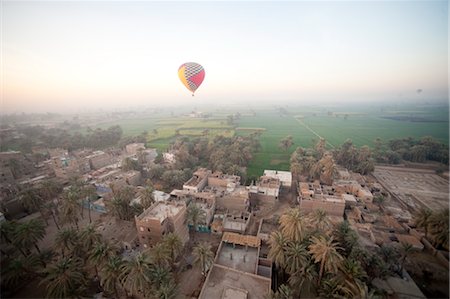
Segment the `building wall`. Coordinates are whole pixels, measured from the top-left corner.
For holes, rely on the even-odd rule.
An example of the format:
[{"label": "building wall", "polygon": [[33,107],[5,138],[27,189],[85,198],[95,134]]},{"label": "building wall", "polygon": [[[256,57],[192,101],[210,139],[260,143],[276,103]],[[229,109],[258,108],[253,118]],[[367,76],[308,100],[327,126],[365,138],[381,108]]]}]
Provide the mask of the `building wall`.
[{"label": "building wall", "polygon": [[345,201],[343,202],[332,202],[321,200],[314,199],[312,200],[300,200],[300,208],[305,214],[320,209],[324,210],[328,215],[343,217],[345,206]]},{"label": "building wall", "polygon": [[189,239],[189,234],[188,227],[185,221],[186,213],[186,207],[183,207],[177,214],[171,217],[166,218],[161,222],[156,218],[149,218],[140,220],[135,216],[135,220],[139,241],[141,245],[147,248],[153,246],[162,240],[165,234],[173,231],[180,239],[184,245]]},{"label": "building wall", "polygon": [[145,144],[143,143],[134,143],[126,145],[126,150],[127,154],[129,154],[133,155],[137,154],[138,150],[143,149],[145,149]]},{"label": "building wall", "polygon": [[145,219],[140,221],[135,217],[136,226],[139,240],[140,244],[146,248],[150,247],[161,241],[163,236],[168,230],[168,219],[165,219],[162,223],[157,219]]},{"label": "building wall", "polygon": [[113,163],[112,157],[108,154],[106,153],[102,153],[97,155],[89,157],[89,161],[92,169],[99,169],[105,166],[109,165]]},{"label": "building wall", "polygon": [[[192,186],[188,184],[183,185],[183,189],[188,191],[196,193],[199,192],[204,189],[208,182],[208,178],[207,177],[203,177],[198,184],[194,186]],[[186,182],[189,183],[189,182],[190,181]]]},{"label": "building wall", "polygon": [[208,186],[217,187],[221,187],[226,188],[228,183],[228,180],[222,178],[212,177],[208,177]]}]

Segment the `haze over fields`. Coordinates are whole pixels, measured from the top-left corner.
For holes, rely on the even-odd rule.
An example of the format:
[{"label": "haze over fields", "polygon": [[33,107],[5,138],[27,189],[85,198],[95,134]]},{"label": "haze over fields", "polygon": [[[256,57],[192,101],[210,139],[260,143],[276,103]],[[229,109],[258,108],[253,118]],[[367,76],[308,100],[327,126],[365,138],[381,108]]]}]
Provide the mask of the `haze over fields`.
[{"label": "haze over fields", "polygon": [[[151,107],[165,105],[195,104],[199,107],[213,103],[228,105],[239,103],[265,104],[284,103],[401,102],[448,102],[448,1],[298,2],[154,2],[150,1],[130,2],[103,1],[47,2],[1,1],[1,44],[2,58],[1,75],[2,81],[0,109],[2,113],[59,111],[66,112],[133,107]],[[193,99],[177,77],[177,68],[186,61],[194,61],[202,64],[206,71],[205,80]]]}]

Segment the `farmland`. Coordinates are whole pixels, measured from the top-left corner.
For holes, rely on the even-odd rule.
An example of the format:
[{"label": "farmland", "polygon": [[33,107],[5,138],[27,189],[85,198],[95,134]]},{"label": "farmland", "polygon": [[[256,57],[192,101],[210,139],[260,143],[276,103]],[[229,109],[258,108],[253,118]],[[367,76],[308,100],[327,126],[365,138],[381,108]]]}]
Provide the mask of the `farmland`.
[{"label": "farmland", "polygon": [[[346,139],[351,139],[356,146],[373,145],[373,140],[379,136],[384,141],[395,138],[432,136],[448,145],[448,106],[416,105],[376,106],[303,106],[263,107],[258,109],[254,109],[249,113],[244,109],[237,108],[225,111],[229,114],[240,112],[240,116],[233,125],[229,125],[224,111],[212,111],[209,118],[193,118],[181,115],[173,116],[166,114],[151,115],[147,117],[123,119],[100,124],[102,128],[114,125],[121,125],[125,135],[137,135],[144,131],[148,132],[148,146],[157,148],[160,152],[166,150],[169,144],[178,136],[206,136],[210,138],[220,135],[230,137],[236,135],[246,135],[256,131],[260,132],[261,151],[255,153],[248,169],[249,176],[260,176],[264,169],[275,168],[281,170],[289,170],[289,160],[290,154],[297,146],[308,147],[320,136],[327,140],[329,148],[336,147],[343,143]],[[288,135],[293,135],[294,145],[286,151],[281,150],[278,146],[279,141]]]}]

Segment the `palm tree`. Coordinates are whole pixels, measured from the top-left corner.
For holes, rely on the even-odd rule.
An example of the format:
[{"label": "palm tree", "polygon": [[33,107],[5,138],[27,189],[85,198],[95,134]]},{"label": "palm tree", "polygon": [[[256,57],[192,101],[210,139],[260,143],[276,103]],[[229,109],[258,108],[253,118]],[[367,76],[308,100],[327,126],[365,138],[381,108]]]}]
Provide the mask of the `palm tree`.
[{"label": "palm tree", "polygon": [[430,218],[430,225],[429,230],[433,238],[433,243],[437,246],[442,245],[448,249],[449,243],[449,207],[437,213],[434,213]]},{"label": "palm tree", "polygon": [[121,281],[125,287],[129,290],[131,294],[136,294],[142,293],[145,298],[146,292],[151,286],[150,272],[151,268],[151,258],[145,253],[138,253],[133,257],[129,260],[125,261],[121,268]]},{"label": "palm tree", "polygon": [[12,240],[13,240],[17,225],[18,225],[17,222],[7,220],[0,224],[0,228],[1,236],[2,240],[4,240],[8,243],[13,244]]},{"label": "palm tree", "polygon": [[405,242],[401,242],[401,246],[400,250],[402,255],[402,258],[400,268],[400,272],[403,277],[403,274],[404,264],[408,255],[409,254],[414,250],[413,246],[410,244]]},{"label": "palm tree", "polygon": [[115,256],[117,251],[117,247],[114,245],[106,241],[102,240],[94,244],[93,248],[89,251],[88,256],[88,260],[90,264],[94,264],[94,268],[97,276],[98,276],[98,267],[108,262],[109,258]]},{"label": "palm tree", "polygon": [[311,287],[314,282],[317,281],[317,276],[318,276],[316,268],[314,264],[308,256],[307,262],[300,268],[295,272],[290,275],[288,281],[293,289],[294,293],[300,296],[301,289],[305,283],[307,283],[308,289],[311,290]]},{"label": "palm tree", "polygon": [[268,258],[272,260],[275,264],[277,267],[282,268],[285,266],[286,260],[286,250],[288,242],[284,235],[280,232],[276,231],[271,233],[269,241],[269,245],[270,249],[268,254]]},{"label": "palm tree", "polygon": [[318,142],[316,144],[314,150],[315,148],[315,151],[317,159],[321,159],[323,156],[325,152],[326,148],[326,140],[322,138],[320,138]]},{"label": "palm tree", "polygon": [[317,210],[316,210],[310,215],[311,223],[318,231],[323,232],[327,232],[331,225],[330,221],[326,212],[327,211],[321,210],[323,209],[319,209]]},{"label": "palm tree", "polygon": [[268,296],[268,298],[273,299],[294,299],[294,293],[293,291],[288,285],[282,284],[275,293],[272,290],[271,292]]},{"label": "palm tree", "polygon": [[80,259],[71,257],[63,257],[45,270],[46,276],[39,284],[47,284],[47,297],[56,298],[65,298],[78,296],[84,288],[87,283],[85,276],[82,270],[84,265]]},{"label": "palm tree", "polygon": [[103,289],[109,292],[113,292],[116,298],[120,298],[117,286],[118,283],[122,285],[120,279],[122,271],[122,267],[125,262],[118,256],[112,256],[108,258],[107,263],[102,264],[100,271],[101,285]]},{"label": "palm tree", "polygon": [[166,267],[169,265],[171,258],[170,254],[171,254],[168,248],[164,243],[160,242],[161,243],[158,243],[148,250],[149,255],[151,258],[152,263],[161,267]]},{"label": "palm tree", "polygon": [[336,167],[335,163],[331,154],[327,154],[322,157],[322,159],[317,163],[321,165],[321,170],[320,177],[321,181],[328,185],[331,185],[333,181],[333,178],[336,172]]},{"label": "palm tree", "polygon": [[83,188],[83,192],[86,198],[88,205],[88,211],[89,223],[92,223],[91,210],[91,202],[96,199],[97,199],[97,195],[95,186],[91,185],[88,185]]},{"label": "palm tree", "polygon": [[36,275],[39,271],[39,269],[43,266],[38,256],[34,254],[32,254],[25,257],[18,257],[11,260],[6,263],[2,268],[1,274],[2,280],[2,284],[4,283],[9,286],[15,286],[19,284],[26,277],[32,275]]},{"label": "palm tree", "polygon": [[164,237],[162,242],[167,248],[169,250],[172,263],[174,263],[179,254],[180,254],[183,247],[183,243],[177,235],[173,233],[170,233],[165,236]]},{"label": "palm tree", "polygon": [[337,251],[338,247],[338,243],[333,241],[333,237],[329,237],[319,236],[320,237],[313,236],[311,239],[312,243],[309,247],[309,250],[313,257],[316,263],[320,263],[320,268],[318,280],[319,285],[325,270],[328,272],[336,273],[339,267],[343,260],[343,258]]},{"label": "palm tree", "polygon": [[365,287],[364,280],[367,279],[367,275],[361,265],[359,261],[350,258],[345,260],[341,267],[341,279],[344,293],[345,293],[346,297],[350,297],[354,298],[357,297],[361,297],[361,295],[364,291]]},{"label": "palm tree", "polygon": [[72,186],[63,194],[63,201],[62,206],[63,218],[64,222],[67,222],[75,225],[78,231],[79,229],[78,222],[79,220],[78,215],[80,211],[80,207],[81,207],[78,201],[79,199],[79,190]]},{"label": "palm tree", "polygon": [[399,254],[395,247],[389,246],[390,245],[385,245],[383,244],[380,248],[380,252],[382,257],[383,257],[385,263],[387,264],[388,268],[392,270],[399,256]]},{"label": "palm tree", "polygon": [[44,222],[38,219],[33,219],[27,222],[19,224],[16,228],[15,234],[14,236],[13,243],[27,250],[33,245],[40,254],[40,250],[37,243],[45,237],[45,226]]},{"label": "palm tree", "polygon": [[425,233],[425,238],[427,238],[428,234],[428,229],[430,225],[431,221],[432,212],[430,209],[426,208],[421,208],[418,213],[415,220],[416,224],[417,227],[422,228],[424,229]]},{"label": "palm tree", "polygon": [[214,255],[212,251],[211,250],[211,245],[205,242],[203,242],[199,244],[193,249],[193,254],[195,258],[195,263],[200,265],[202,270],[202,275],[206,276],[208,270],[214,259]]},{"label": "palm tree", "polygon": [[80,238],[81,244],[85,252],[87,252],[91,250],[95,244],[101,242],[102,240],[102,236],[98,231],[97,233],[96,226],[94,225],[90,224],[85,227],[84,227],[80,233]]},{"label": "palm tree", "polygon": [[78,242],[80,241],[79,234],[75,229],[71,228],[65,228],[57,232],[57,234],[55,240],[55,246],[56,248],[61,250],[63,258],[65,256],[66,250],[70,253],[71,253],[75,252],[77,247],[78,247]]},{"label": "palm tree", "polygon": [[188,224],[192,226],[194,230],[194,236],[195,238],[195,233],[198,229],[198,227],[199,223],[204,222],[206,217],[206,212],[195,204],[196,203],[191,202],[188,207],[187,210],[187,220]]},{"label": "palm tree", "polygon": [[324,279],[320,285],[319,290],[319,295],[323,298],[340,298],[338,299],[344,298],[340,292],[342,291],[342,287],[339,283],[338,279],[336,277],[332,277],[330,278]]},{"label": "palm tree", "polygon": [[153,190],[152,186],[149,185],[140,191],[141,205],[144,209],[146,209],[152,205],[155,201],[153,194]]},{"label": "palm tree", "polygon": [[34,211],[39,211],[46,224],[47,226],[48,224],[48,220],[47,222],[46,216],[43,210],[44,201],[42,197],[39,193],[39,190],[35,188],[26,188],[19,193],[20,201],[21,199],[22,204],[26,210],[30,213]]},{"label": "palm tree", "polygon": [[282,233],[288,240],[293,241],[303,241],[304,236],[305,232],[304,221],[303,216],[299,208],[291,208],[284,214],[280,218],[280,228]]},{"label": "palm tree", "polygon": [[162,283],[157,289],[155,293],[155,297],[157,298],[166,299],[172,299],[176,297],[177,293],[177,286],[173,280],[172,279],[167,282]]},{"label": "palm tree", "polygon": [[308,261],[309,254],[305,246],[299,242],[288,242],[285,253],[286,257],[285,270],[286,268],[287,273],[292,274],[296,272],[304,266]]}]

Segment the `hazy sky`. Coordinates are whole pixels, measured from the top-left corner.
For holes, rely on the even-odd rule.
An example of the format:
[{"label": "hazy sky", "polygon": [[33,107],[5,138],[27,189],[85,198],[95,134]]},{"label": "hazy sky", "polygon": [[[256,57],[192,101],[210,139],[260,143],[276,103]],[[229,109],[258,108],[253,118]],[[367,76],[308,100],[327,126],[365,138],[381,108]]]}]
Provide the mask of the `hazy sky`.
[{"label": "hazy sky", "polygon": [[[356,100],[361,101],[411,99],[448,100],[448,1],[284,2],[160,2],[76,1],[72,2],[2,1],[2,67],[2,112],[32,111],[127,106],[187,103],[231,102],[332,101]],[[203,65],[206,71],[205,80],[193,99],[177,77],[178,66],[189,60]],[[418,88],[424,89],[421,95],[415,94]]]}]

